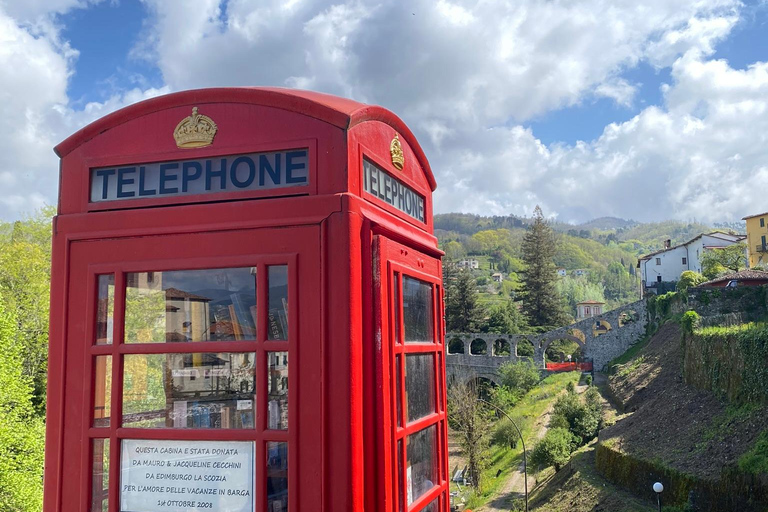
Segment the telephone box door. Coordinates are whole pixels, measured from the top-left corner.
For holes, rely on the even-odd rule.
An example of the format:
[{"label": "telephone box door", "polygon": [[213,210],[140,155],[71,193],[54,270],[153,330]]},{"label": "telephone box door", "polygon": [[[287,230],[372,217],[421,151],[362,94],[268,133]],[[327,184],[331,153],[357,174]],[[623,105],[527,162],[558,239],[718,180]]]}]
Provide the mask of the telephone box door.
[{"label": "telephone box door", "polygon": [[440,260],[379,235],[374,240],[378,276],[376,280],[377,311],[376,320],[380,327],[381,347],[378,352],[376,389],[380,397],[380,413],[376,424],[381,426],[380,486],[385,510],[389,512],[448,512],[448,495],[447,468],[442,462],[447,449],[443,316]]},{"label": "telephone box door", "polygon": [[320,480],[314,477],[321,466],[322,433],[315,421],[321,416],[320,359],[320,300],[319,227],[307,226],[284,229],[252,229],[74,242],[70,246],[66,367],[67,383],[61,390],[65,409],[58,499],[62,511],[116,512],[120,510],[178,511],[194,500],[196,508],[237,512],[287,512],[313,509],[321,499]]}]

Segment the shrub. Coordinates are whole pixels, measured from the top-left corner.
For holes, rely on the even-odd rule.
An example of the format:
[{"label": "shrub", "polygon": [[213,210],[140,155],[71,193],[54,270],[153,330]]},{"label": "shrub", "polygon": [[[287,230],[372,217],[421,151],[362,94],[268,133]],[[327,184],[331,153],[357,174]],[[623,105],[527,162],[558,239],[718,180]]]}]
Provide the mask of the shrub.
[{"label": "shrub", "polygon": [[509,410],[517,404],[524,393],[517,390],[515,390],[503,385],[490,389],[491,402],[497,407],[505,411]]},{"label": "shrub", "polygon": [[[599,393],[595,388],[591,388],[588,392],[587,402],[583,401],[577,394],[566,394],[560,397],[555,403],[553,409],[553,423],[560,425],[567,423],[568,429],[578,440],[579,445],[586,443],[595,437],[601,425],[602,414],[599,399]],[[562,417],[562,420],[555,418]]]},{"label": "shrub", "polygon": [[585,381],[587,386],[591,386],[593,381],[593,380],[591,375],[587,375]]},{"label": "shrub", "polygon": [[691,334],[695,328],[699,325],[700,321],[700,315],[694,311],[690,310],[683,314],[680,320],[680,323],[684,331],[685,332]]},{"label": "shrub", "polygon": [[532,361],[520,361],[506,363],[499,368],[499,373],[503,385],[506,386],[516,393],[524,394],[534,387],[540,380],[540,374],[538,369]]},{"label": "shrub", "polygon": [[689,290],[688,288],[696,286],[704,282],[705,280],[704,276],[698,273],[693,271],[688,270],[681,273],[680,279],[677,283],[676,287],[676,291],[680,292]]},{"label": "shrub", "polygon": [[541,441],[538,442],[532,451],[531,456],[529,461],[531,465],[545,467],[554,466],[555,471],[559,471],[570,459],[570,455],[575,446],[575,441],[572,434],[568,430],[561,428],[555,428],[549,430]]},{"label": "shrub", "polygon": [[739,468],[746,473],[757,474],[764,474],[768,473],[768,431],[763,431],[760,435],[751,449],[739,458],[738,464]]},{"label": "shrub", "polygon": [[495,445],[500,446],[508,446],[513,449],[517,448],[517,446],[519,439],[519,435],[513,424],[507,419],[505,418],[496,423],[491,442]]},{"label": "shrub", "polygon": [[602,406],[601,396],[596,387],[591,387],[587,389],[584,395],[585,401],[587,407],[596,410],[600,410]]},{"label": "shrub", "polygon": [[575,393],[575,386],[574,382],[570,381],[569,381],[566,386],[566,391],[569,393]]}]

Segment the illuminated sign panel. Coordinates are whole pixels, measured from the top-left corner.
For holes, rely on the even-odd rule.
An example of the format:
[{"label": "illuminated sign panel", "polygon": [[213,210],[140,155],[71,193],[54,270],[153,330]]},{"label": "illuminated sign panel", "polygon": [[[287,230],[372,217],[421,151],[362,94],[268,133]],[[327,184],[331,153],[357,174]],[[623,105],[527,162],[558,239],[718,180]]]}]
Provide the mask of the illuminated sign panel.
[{"label": "illuminated sign panel", "polygon": [[216,157],[207,159],[186,160],[97,168],[91,169],[90,202],[157,198],[229,192],[267,190],[308,186],[309,182],[309,151],[305,148],[285,151]]},{"label": "illuminated sign panel", "polygon": [[411,188],[389,174],[387,172],[365,158],[363,161],[363,172],[364,190],[410,216],[422,222],[425,222],[424,213],[424,198]]}]

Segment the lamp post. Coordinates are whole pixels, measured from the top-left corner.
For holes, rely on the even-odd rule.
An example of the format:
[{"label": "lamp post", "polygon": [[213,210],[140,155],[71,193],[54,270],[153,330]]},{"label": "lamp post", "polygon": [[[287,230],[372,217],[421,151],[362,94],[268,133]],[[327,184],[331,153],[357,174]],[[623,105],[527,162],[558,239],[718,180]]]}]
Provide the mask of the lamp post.
[{"label": "lamp post", "polygon": [[655,493],[656,491],[657,499],[658,511],[661,512],[661,503],[660,499],[661,493],[662,493],[664,488],[662,483],[661,482],[657,482],[653,484],[653,489]]},{"label": "lamp post", "polygon": [[500,408],[484,399],[478,397],[478,401],[479,401],[493,408],[505,416],[509,420],[516,430],[520,438],[522,445],[523,450],[524,474],[525,502],[525,512],[529,512],[528,505],[528,497],[527,474],[527,461],[526,450],[525,446],[524,439],[520,430],[516,424],[508,414]]}]

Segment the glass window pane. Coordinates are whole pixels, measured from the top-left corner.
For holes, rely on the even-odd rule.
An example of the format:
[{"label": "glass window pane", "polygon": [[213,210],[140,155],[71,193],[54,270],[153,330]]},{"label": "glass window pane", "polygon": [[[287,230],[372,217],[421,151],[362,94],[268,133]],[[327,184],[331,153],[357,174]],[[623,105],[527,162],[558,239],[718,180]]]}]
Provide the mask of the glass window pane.
[{"label": "glass window pane", "polygon": [[267,313],[268,323],[268,340],[288,340],[288,272],[287,265],[268,266],[268,280],[269,284],[268,295],[268,300],[269,308]]},{"label": "glass window pane", "polygon": [[125,343],[147,343],[246,340],[255,339],[257,319],[256,308],[256,267],[243,268],[131,273],[126,274]]},{"label": "glass window pane", "polygon": [[288,429],[288,352],[268,352],[268,429]]},{"label": "glass window pane", "polygon": [[96,344],[109,344],[113,343],[113,326],[115,277],[114,274],[98,275],[98,290],[96,332]]},{"label": "glass window pane", "polygon": [[432,285],[407,276],[403,276],[403,310],[405,337],[406,343],[411,342],[434,342],[433,329],[433,314]]},{"label": "glass window pane", "polygon": [[109,439],[93,439],[92,442],[92,487],[91,512],[107,512],[108,508],[109,468],[109,457],[110,446]]},{"label": "glass window pane", "polygon": [[400,336],[401,335],[400,314],[399,302],[400,296],[399,273],[394,273],[394,286],[395,290],[394,299],[394,323],[393,327],[394,331],[395,341],[398,345],[401,341]]},{"label": "glass window pane", "polygon": [[431,502],[421,509],[422,511],[423,512],[437,512],[438,510],[438,499],[436,499]]},{"label": "glass window pane", "polygon": [[112,357],[108,355],[94,357],[94,396],[93,427],[107,427],[110,425],[111,409],[111,388],[112,366]]},{"label": "glass window pane", "polygon": [[437,464],[435,458],[436,437],[437,425],[433,425],[406,437],[406,450],[407,454],[406,467],[406,489],[408,506],[435,486],[437,482]]},{"label": "glass window pane", "polygon": [[267,468],[267,512],[287,512],[288,508],[288,444],[285,442],[266,442]]},{"label": "glass window pane", "polygon": [[411,422],[435,412],[434,362],[435,358],[434,354],[406,354],[405,383],[407,406],[407,422]]},{"label": "glass window pane", "polygon": [[254,428],[255,369],[255,353],[192,353],[188,354],[146,354],[126,355],[124,361],[123,394],[123,426],[138,428],[227,428],[247,429]]}]

